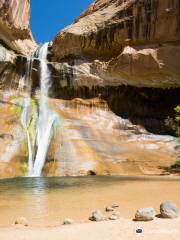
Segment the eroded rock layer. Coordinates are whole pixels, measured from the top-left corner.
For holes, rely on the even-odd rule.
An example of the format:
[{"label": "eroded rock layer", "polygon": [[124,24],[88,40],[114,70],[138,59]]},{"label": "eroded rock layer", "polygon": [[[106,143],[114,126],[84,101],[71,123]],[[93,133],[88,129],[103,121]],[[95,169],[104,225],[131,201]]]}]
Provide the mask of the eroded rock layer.
[{"label": "eroded rock layer", "polygon": [[[165,124],[165,119],[169,116],[174,117],[174,109],[180,102],[180,48],[179,41],[180,5],[178,0],[97,0],[71,25],[59,33],[49,47],[49,53],[42,65],[40,59],[23,56],[29,54],[35,48],[29,28],[29,0],[0,0],[0,112],[1,116],[0,123],[0,177],[14,177],[27,175],[29,150],[26,132],[21,121],[25,99],[30,98],[28,130],[32,141],[36,135],[37,117],[41,109],[39,102],[42,95],[39,87],[43,84],[39,81],[48,80],[48,97],[46,104],[57,115],[58,123],[51,133],[52,137],[43,171],[44,175],[53,176],[98,174],[99,175],[116,175],[169,174],[169,168],[175,161],[179,154],[179,145],[175,137],[165,135],[173,133]],[[49,74],[42,79],[41,69],[43,65]]]},{"label": "eroded rock layer", "polygon": [[19,53],[28,55],[29,54],[34,50],[35,46],[30,29],[29,21],[30,15],[30,1],[28,0],[0,0],[0,40],[5,43],[8,47]]},{"label": "eroded rock layer", "polygon": [[72,58],[76,59],[77,69],[84,73],[84,80],[77,79],[77,84],[86,86],[97,85],[129,85],[139,87],[155,87],[166,88],[180,86],[180,67],[179,63],[180,51],[179,43],[180,37],[180,29],[179,25],[180,21],[180,5],[178,0],[114,0],[110,1],[104,0],[100,0],[94,2],[74,23],[59,33],[54,40],[52,46],[53,60],[56,61]]},{"label": "eroded rock layer", "polygon": [[[71,100],[49,99],[49,104],[59,117],[59,125],[55,132],[50,145],[46,161],[43,170],[43,174],[47,176],[65,176],[70,175],[72,176],[93,174],[102,175],[120,175],[166,174],[169,167],[175,160],[179,152],[178,147],[179,146],[174,137],[151,134],[144,129],[141,125],[136,125],[127,119],[118,116],[111,111],[105,100],[97,98],[83,100],[79,98],[74,98]],[[0,113],[2,117],[0,121],[0,141],[1,145],[0,152],[0,177],[10,177],[23,176],[27,174],[27,166],[28,152],[26,135],[20,121],[21,113],[23,109],[23,94],[16,92],[9,94],[4,92],[0,93],[1,97],[4,101],[0,103]]]}]

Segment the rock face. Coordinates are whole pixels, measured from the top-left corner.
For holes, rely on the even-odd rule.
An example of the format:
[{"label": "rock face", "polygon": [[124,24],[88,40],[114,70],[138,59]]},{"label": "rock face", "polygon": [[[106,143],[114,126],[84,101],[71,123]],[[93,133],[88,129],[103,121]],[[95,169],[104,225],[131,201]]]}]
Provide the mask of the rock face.
[{"label": "rock face", "polygon": [[59,33],[54,40],[52,46],[53,61],[63,61],[69,57],[76,59],[74,65],[84,73],[84,78],[77,78],[76,85],[82,85],[87,86],[98,85],[105,86],[130,85],[138,87],[158,87],[167,88],[180,86],[180,64],[178,60],[180,56],[180,45],[179,47],[180,31],[179,23],[180,21],[180,6],[178,0],[171,1],[167,0],[163,1],[159,0],[122,0],[97,0],[71,25]]},{"label": "rock face", "polygon": [[17,89],[23,72],[25,68],[25,65],[27,61],[26,59],[17,55],[29,55],[36,49],[36,44],[33,39],[30,29],[29,19],[30,19],[30,0],[0,0],[0,89],[5,90],[9,88]]},{"label": "rock face", "polygon": [[33,40],[29,25],[30,11],[30,1],[28,0],[0,0],[0,37],[1,41],[5,44],[11,49],[19,53],[28,55],[29,54],[33,51],[35,47],[35,43]]},{"label": "rock face", "polygon": [[165,218],[176,218],[180,216],[180,209],[178,209],[178,207],[174,204],[169,202],[165,202],[161,204],[160,207],[161,216]]},{"label": "rock face", "polygon": [[[0,138],[1,145],[0,150],[0,177],[2,177],[24,175],[27,170],[26,165],[27,158],[26,155],[26,148],[23,147],[24,136],[22,130],[19,117],[15,109],[18,105],[13,103],[14,99],[18,99],[20,92],[24,92],[20,88],[22,80],[25,75],[25,71],[27,60],[24,55],[30,55],[34,50],[36,46],[31,33],[29,25],[30,9],[30,0],[0,0],[0,99],[1,97],[0,106],[1,117]],[[19,89],[18,92],[15,90]],[[21,105],[19,105],[20,109]]]},{"label": "rock face", "polygon": [[[151,134],[170,134],[170,130],[165,127],[164,122],[167,116],[173,116],[173,110],[180,102],[179,77],[180,66],[179,59],[178,24],[179,18],[177,1],[132,1],[103,0],[95,2],[76,22],[59,33],[49,48],[48,61],[48,67],[50,74],[49,104],[60,119],[60,123],[50,145],[43,174],[48,176],[83,175],[93,174],[102,175],[125,175],[164,174],[166,170],[178,156],[178,145],[175,138],[170,136],[162,136]],[[29,28],[29,0],[0,0],[0,114],[0,177],[13,177],[27,175],[27,162],[28,156],[27,137],[21,123],[21,115],[23,107],[23,99],[28,93],[31,97],[33,107],[37,107],[37,100],[39,95],[40,63],[38,59],[31,60],[25,56],[35,48]],[[164,26],[174,26],[166,33]],[[99,216],[103,218],[99,212],[95,212],[94,219]]]}]

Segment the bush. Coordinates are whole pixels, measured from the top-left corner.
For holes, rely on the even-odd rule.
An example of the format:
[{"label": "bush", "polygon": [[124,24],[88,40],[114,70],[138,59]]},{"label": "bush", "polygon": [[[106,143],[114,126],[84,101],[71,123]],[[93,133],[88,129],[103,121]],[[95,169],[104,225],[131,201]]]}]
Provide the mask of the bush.
[{"label": "bush", "polygon": [[[173,118],[168,117],[165,121],[165,123],[167,126],[175,131],[177,138],[178,136],[179,143],[180,141],[180,105],[179,105],[174,109],[175,111],[175,117]],[[172,164],[170,168],[171,170],[176,172],[180,172],[180,160],[178,160],[173,164]]]},{"label": "bush", "polygon": [[179,105],[174,109],[175,111],[175,116],[174,118],[168,117],[165,121],[166,126],[167,126],[173,130],[175,131],[177,137],[180,138],[180,105]]},{"label": "bush", "polygon": [[172,166],[171,164],[171,168],[173,171],[180,172],[180,160],[177,160]]}]

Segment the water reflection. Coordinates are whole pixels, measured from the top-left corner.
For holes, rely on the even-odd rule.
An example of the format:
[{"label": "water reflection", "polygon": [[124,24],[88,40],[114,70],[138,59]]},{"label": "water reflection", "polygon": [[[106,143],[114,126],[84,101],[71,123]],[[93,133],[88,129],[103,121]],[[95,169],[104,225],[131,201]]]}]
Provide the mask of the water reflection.
[{"label": "water reflection", "polygon": [[51,177],[23,178],[1,179],[0,180],[0,193],[8,193],[8,195],[11,191],[13,194],[14,192],[18,194],[22,192],[34,195],[41,194],[45,192],[57,190],[60,191],[67,188],[79,188],[89,186],[106,185],[114,183],[119,182],[122,184],[126,184],[126,182],[133,181],[146,181],[144,182],[153,181],[161,181],[159,182],[166,181],[179,181],[179,179],[174,178],[162,177],[164,178],[158,177],[137,177],[123,176],[119,177],[105,176],[90,176],[86,177]]}]

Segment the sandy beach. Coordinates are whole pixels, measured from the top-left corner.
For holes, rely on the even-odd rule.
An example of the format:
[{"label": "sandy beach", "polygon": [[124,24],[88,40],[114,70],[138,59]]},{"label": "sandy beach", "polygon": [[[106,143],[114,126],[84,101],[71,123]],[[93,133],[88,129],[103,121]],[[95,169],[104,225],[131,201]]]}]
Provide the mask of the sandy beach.
[{"label": "sandy beach", "polygon": [[[138,222],[131,220],[134,218],[136,210],[142,207],[152,207],[156,210],[156,214],[160,214],[159,207],[161,202],[169,200],[175,203],[179,208],[179,178],[167,178],[161,177],[147,178],[99,177],[88,177],[86,178],[59,178],[51,179],[47,178],[33,179],[26,179],[19,181],[19,179],[5,180],[1,181],[0,214],[0,240],[51,240],[112,240],[134,240],[138,239],[149,240],[155,240],[163,238],[163,240],[176,240],[180,239],[180,218],[176,219],[166,219],[155,217],[154,221],[146,222]],[[88,220],[92,212],[99,208],[106,220],[114,213],[120,217],[116,220],[107,220],[99,222],[92,222]],[[27,221],[27,226],[14,223],[23,215]],[[113,212],[106,212],[104,207],[111,206],[114,203],[120,207],[115,208]],[[66,217],[74,220],[73,225],[62,225],[63,221]],[[136,233],[136,229],[143,229],[141,234]]]},{"label": "sandy beach", "polygon": [[179,178],[159,177],[102,177],[94,177],[66,178],[32,178],[1,180],[0,185],[1,194],[0,195],[0,227],[3,228],[9,227],[22,216],[26,218],[30,227],[59,227],[65,218],[69,218],[73,219],[75,223],[88,223],[88,219],[93,211],[97,209],[101,210],[104,216],[108,218],[112,213],[105,212],[105,208],[117,203],[119,207],[112,212],[117,214],[122,218],[127,219],[131,219],[134,217],[136,210],[140,208],[153,207],[158,215],[159,211],[159,207],[162,202],[167,201],[173,202],[178,206],[180,206],[180,199],[179,201],[180,191]]},{"label": "sandy beach", "polygon": [[[15,240],[13,239],[22,240],[51,240],[49,239],[58,240],[112,240],[134,240],[138,239],[147,240],[155,240],[159,239],[168,240],[176,240],[180,239],[180,219],[173,220],[161,219],[156,218],[153,222],[135,222],[130,220],[120,219],[116,221],[109,221],[93,223],[78,224],[74,224],[69,226],[61,226],[54,228],[33,228],[20,226],[0,229],[0,239],[3,240]],[[136,231],[137,227],[143,229],[143,234],[137,234]]]}]

